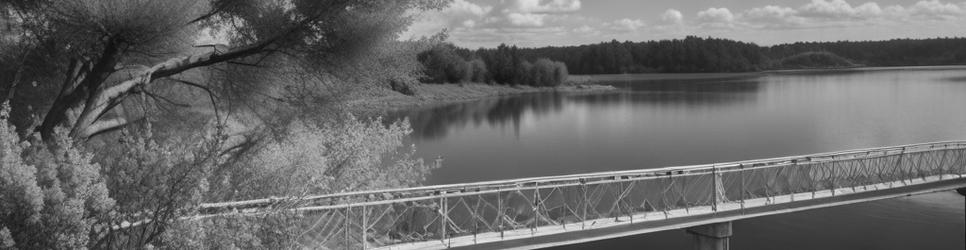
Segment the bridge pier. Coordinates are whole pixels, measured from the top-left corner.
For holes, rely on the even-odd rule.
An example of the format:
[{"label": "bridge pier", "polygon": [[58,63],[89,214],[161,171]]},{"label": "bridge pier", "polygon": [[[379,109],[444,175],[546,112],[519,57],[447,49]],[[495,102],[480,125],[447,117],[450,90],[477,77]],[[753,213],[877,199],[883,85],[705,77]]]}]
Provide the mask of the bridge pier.
[{"label": "bridge pier", "polygon": [[692,227],[686,229],[686,232],[694,236],[695,241],[694,242],[695,246],[694,249],[699,250],[729,250],[729,240],[732,235],[732,222],[727,222],[710,224]]}]

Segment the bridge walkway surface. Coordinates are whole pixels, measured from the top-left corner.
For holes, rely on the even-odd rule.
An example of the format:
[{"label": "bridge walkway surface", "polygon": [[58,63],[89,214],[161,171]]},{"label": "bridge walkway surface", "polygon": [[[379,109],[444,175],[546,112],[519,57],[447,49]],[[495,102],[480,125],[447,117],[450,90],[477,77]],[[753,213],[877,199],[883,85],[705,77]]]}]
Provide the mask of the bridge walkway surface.
[{"label": "bridge walkway surface", "polygon": [[700,240],[707,225],[727,225],[723,243],[726,249],[731,221],[762,216],[962,188],[966,187],[966,141],[948,141],[725,163],[532,178],[300,197],[275,198],[232,202],[202,204],[201,215],[191,219],[204,220],[236,216],[254,216],[276,213],[288,214],[295,218],[293,226],[301,232],[298,239],[301,248],[356,249],[535,248],[565,245],[667,230],[688,228]]}]

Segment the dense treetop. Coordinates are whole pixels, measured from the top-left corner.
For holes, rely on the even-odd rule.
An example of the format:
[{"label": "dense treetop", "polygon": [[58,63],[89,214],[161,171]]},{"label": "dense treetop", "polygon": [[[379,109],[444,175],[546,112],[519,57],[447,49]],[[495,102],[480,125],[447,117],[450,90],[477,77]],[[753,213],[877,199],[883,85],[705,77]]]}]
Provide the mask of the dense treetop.
[{"label": "dense treetop", "polygon": [[[785,68],[780,62],[798,55],[797,61],[814,59],[803,64],[795,64],[794,68],[800,68],[804,65],[817,68],[851,66],[912,66],[966,64],[966,38],[902,39],[879,41],[804,42],[771,46],[761,46],[751,43],[715,38],[705,38],[690,36],[683,39],[637,42],[624,42],[614,41],[578,46],[530,48],[502,45],[497,48],[479,49],[477,54],[492,54],[501,51],[513,51],[523,59],[546,58],[564,63],[571,74],[607,74],[659,72],[664,73],[709,72],[742,72]],[[827,56],[832,58],[818,58]],[[822,62],[832,63],[827,65]]]}]

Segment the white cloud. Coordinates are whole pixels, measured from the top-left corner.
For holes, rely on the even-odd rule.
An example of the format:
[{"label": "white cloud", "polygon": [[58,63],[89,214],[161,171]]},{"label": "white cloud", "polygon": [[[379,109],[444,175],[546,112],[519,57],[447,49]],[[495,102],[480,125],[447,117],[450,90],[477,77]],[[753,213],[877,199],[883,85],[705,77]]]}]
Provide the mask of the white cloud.
[{"label": "white cloud", "polygon": [[668,9],[660,17],[662,22],[666,24],[682,24],[684,19],[683,14],[679,11],[675,9]]},{"label": "white cloud", "polygon": [[455,0],[446,8],[442,10],[423,13],[402,37],[407,38],[413,36],[423,36],[433,34],[440,31],[445,28],[451,29],[464,28],[472,28],[494,9],[489,6],[482,6],[463,0]]},{"label": "white cloud", "polygon": [[943,3],[938,0],[930,0],[926,1],[920,1],[908,8],[906,8],[909,16],[919,17],[927,19],[940,20],[953,19],[964,16],[964,8],[966,7],[966,3],[963,3],[963,7],[952,3]]},{"label": "white cloud", "polygon": [[608,27],[617,31],[625,32],[637,30],[645,26],[645,22],[638,19],[634,19],[624,18],[622,19],[616,20],[607,24]]},{"label": "white cloud", "polygon": [[[648,19],[637,17],[593,17],[582,13],[583,4],[599,4],[595,1],[583,2],[579,0],[454,0],[450,6],[441,11],[424,14],[410,30],[425,30],[424,34],[432,34],[444,28],[449,29],[452,41],[469,46],[491,46],[505,41],[519,45],[534,44],[575,44],[614,39],[638,40],[642,37],[672,38],[687,35],[706,35],[737,38],[738,34],[755,34],[751,40],[771,39],[784,40],[795,35],[808,33],[805,39],[819,40],[834,37],[852,38],[864,36],[849,33],[829,32],[829,30],[845,30],[865,34],[865,37],[888,38],[894,33],[896,37],[909,36],[920,37],[924,34],[938,34],[963,35],[960,31],[942,31],[942,27],[959,27],[959,22],[966,21],[966,0],[907,0],[899,4],[884,5],[879,0],[793,0],[801,5],[782,5],[774,4],[750,7],[745,9],[708,8],[693,14],[685,15],[677,9],[667,9]],[[770,34],[767,32],[788,33],[780,36],[759,38],[759,34]],[[891,31],[899,27],[903,28],[906,35]]]},{"label": "white cloud", "polygon": [[747,24],[758,27],[765,27],[784,28],[800,26],[805,23],[805,19],[801,17],[797,16],[798,10],[787,7],[768,5],[769,6],[755,8],[745,11],[740,15],[740,19]]},{"label": "white cloud", "polygon": [[863,17],[867,18],[880,16],[883,12],[879,5],[873,2],[869,2],[861,5],[855,8],[855,14],[859,16],[859,17]]},{"label": "white cloud", "polygon": [[812,0],[812,2],[803,6],[799,10],[800,14],[804,17],[831,19],[865,19],[877,17],[882,14],[882,10],[877,3],[872,2],[868,2],[853,8],[851,4],[844,0],[832,0],[828,1],[824,0]]},{"label": "white cloud", "polygon": [[894,24],[898,22],[915,22],[919,20],[954,20],[966,17],[966,2],[961,5],[950,3],[944,3],[939,0],[924,0],[908,6],[895,5],[882,8],[878,3],[868,2],[855,6],[844,0],[812,0],[811,2],[796,8],[772,5],[754,8],[741,12],[736,18],[736,22],[752,28],[814,28],[834,26],[839,27],[861,25],[883,25]]},{"label": "white cloud", "polygon": [[584,26],[581,26],[572,30],[573,32],[578,33],[590,33],[596,30],[587,25],[582,25]]},{"label": "white cloud", "polygon": [[524,13],[510,13],[506,16],[510,23],[516,26],[539,27],[544,25],[544,19],[547,15],[546,14]]},{"label": "white cloud", "polygon": [[705,25],[709,25],[715,27],[730,27],[735,18],[733,13],[729,9],[725,8],[711,8],[697,13],[697,20],[699,24]]},{"label": "white cloud", "polygon": [[[511,0],[510,5],[512,10],[508,11],[509,12],[516,11],[530,13],[565,12],[571,12],[579,10],[581,7],[581,0],[552,0],[548,1],[532,0]],[[542,4],[541,2],[546,2]]]}]

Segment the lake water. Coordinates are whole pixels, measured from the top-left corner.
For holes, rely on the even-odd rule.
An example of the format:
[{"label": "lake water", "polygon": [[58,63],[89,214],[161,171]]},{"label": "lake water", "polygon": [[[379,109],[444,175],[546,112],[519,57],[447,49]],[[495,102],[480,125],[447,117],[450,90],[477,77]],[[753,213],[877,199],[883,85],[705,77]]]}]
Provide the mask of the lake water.
[{"label": "lake water", "polygon": [[[612,76],[600,77],[621,90],[616,92],[585,94],[545,93],[484,100],[402,112],[413,124],[412,142],[417,146],[419,155],[428,159],[443,157],[444,167],[433,172],[428,184],[438,184],[722,162],[934,141],[966,139],[966,67],[927,67],[726,75],[676,75],[669,80],[655,80],[653,76]],[[938,193],[736,221],[731,246],[738,249],[966,249],[966,199],[953,192]],[[613,249],[691,249],[691,237],[680,230],[568,246],[560,249],[608,248]]]}]

